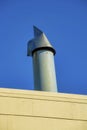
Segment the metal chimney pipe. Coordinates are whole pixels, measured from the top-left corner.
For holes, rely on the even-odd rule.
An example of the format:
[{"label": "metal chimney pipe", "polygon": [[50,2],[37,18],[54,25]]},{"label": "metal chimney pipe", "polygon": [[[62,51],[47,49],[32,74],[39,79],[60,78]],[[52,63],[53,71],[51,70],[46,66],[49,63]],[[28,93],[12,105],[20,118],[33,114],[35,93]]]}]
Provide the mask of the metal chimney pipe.
[{"label": "metal chimney pipe", "polygon": [[56,76],[55,71],[54,58],[55,52],[56,54],[55,50],[49,42],[47,38],[43,32],[36,27],[34,25],[34,38],[28,42],[27,55],[28,56],[32,56],[33,58],[33,62],[34,78],[34,86],[35,90],[49,91],[53,92],[57,92],[57,87]]}]

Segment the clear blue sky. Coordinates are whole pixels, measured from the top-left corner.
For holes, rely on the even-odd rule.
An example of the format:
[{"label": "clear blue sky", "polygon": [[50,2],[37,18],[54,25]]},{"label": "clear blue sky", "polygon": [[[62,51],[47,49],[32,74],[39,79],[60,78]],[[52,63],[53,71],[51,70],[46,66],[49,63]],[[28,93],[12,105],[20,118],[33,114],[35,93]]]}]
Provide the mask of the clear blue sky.
[{"label": "clear blue sky", "polygon": [[67,93],[82,94],[87,94],[87,1],[85,0],[42,0],[44,1],[38,0],[0,0],[0,87],[9,88],[28,89],[30,90],[34,88],[33,79],[32,57],[27,57],[27,41],[31,39],[33,36],[33,30],[32,26],[35,25],[39,28],[44,31],[48,38],[56,50],[55,60],[56,72],[57,76],[58,88],[59,92]]}]

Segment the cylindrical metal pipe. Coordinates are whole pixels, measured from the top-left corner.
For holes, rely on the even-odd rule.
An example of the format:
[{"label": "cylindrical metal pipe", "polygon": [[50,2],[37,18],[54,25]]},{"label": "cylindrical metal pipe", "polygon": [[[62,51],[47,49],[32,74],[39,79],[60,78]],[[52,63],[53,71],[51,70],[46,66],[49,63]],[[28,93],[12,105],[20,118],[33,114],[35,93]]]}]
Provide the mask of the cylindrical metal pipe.
[{"label": "cylindrical metal pipe", "polygon": [[34,86],[35,90],[49,91],[56,92],[57,92],[57,84],[55,71],[54,58],[55,53],[56,53],[54,48],[52,46],[43,32],[36,27],[34,25],[34,38],[29,41],[28,43],[28,47],[27,54],[28,56],[32,56],[33,58],[33,62],[34,78]]},{"label": "cylindrical metal pipe", "polygon": [[34,77],[34,82],[35,90],[49,91],[56,92],[57,92],[57,87],[56,78],[55,69],[54,60],[54,56],[53,52],[52,52],[48,50],[38,50],[40,51],[35,51],[33,55],[33,61]]}]

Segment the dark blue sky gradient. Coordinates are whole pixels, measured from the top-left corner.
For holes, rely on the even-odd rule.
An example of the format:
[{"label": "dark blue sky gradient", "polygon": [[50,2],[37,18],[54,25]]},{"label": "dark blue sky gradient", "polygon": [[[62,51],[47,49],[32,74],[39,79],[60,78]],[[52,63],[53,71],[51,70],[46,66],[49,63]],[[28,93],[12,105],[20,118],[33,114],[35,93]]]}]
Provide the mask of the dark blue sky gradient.
[{"label": "dark blue sky gradient", "polygon": [[50,41],[56,50],[55,61],[58,86],[59,93],[60,92],[66,93],[83,94],[87,94],[87,4],[86,0],[43,0],[45,1],[37,0],[0,0],[0,87],[9,88],[27,89],[31,90],[34,88],[33,79],[33,74],[32,59],[31,57],[27,57],[27,41],[31,39],[33,36],[33,30],[32,26],[35,25],[39,28],[44,31]]}]

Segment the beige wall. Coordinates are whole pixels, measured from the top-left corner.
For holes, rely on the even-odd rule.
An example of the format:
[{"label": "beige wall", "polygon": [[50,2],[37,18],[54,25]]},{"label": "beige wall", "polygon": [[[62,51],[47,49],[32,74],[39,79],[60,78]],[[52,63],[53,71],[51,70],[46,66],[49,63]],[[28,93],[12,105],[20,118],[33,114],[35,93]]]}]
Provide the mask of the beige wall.
[{"label": "beige wall", "polygon": [[0,130],[87,130],[87,96],[77,95],[66,94],[46,92],[31,91],[27,91],[10,89],[0,89]]}]

